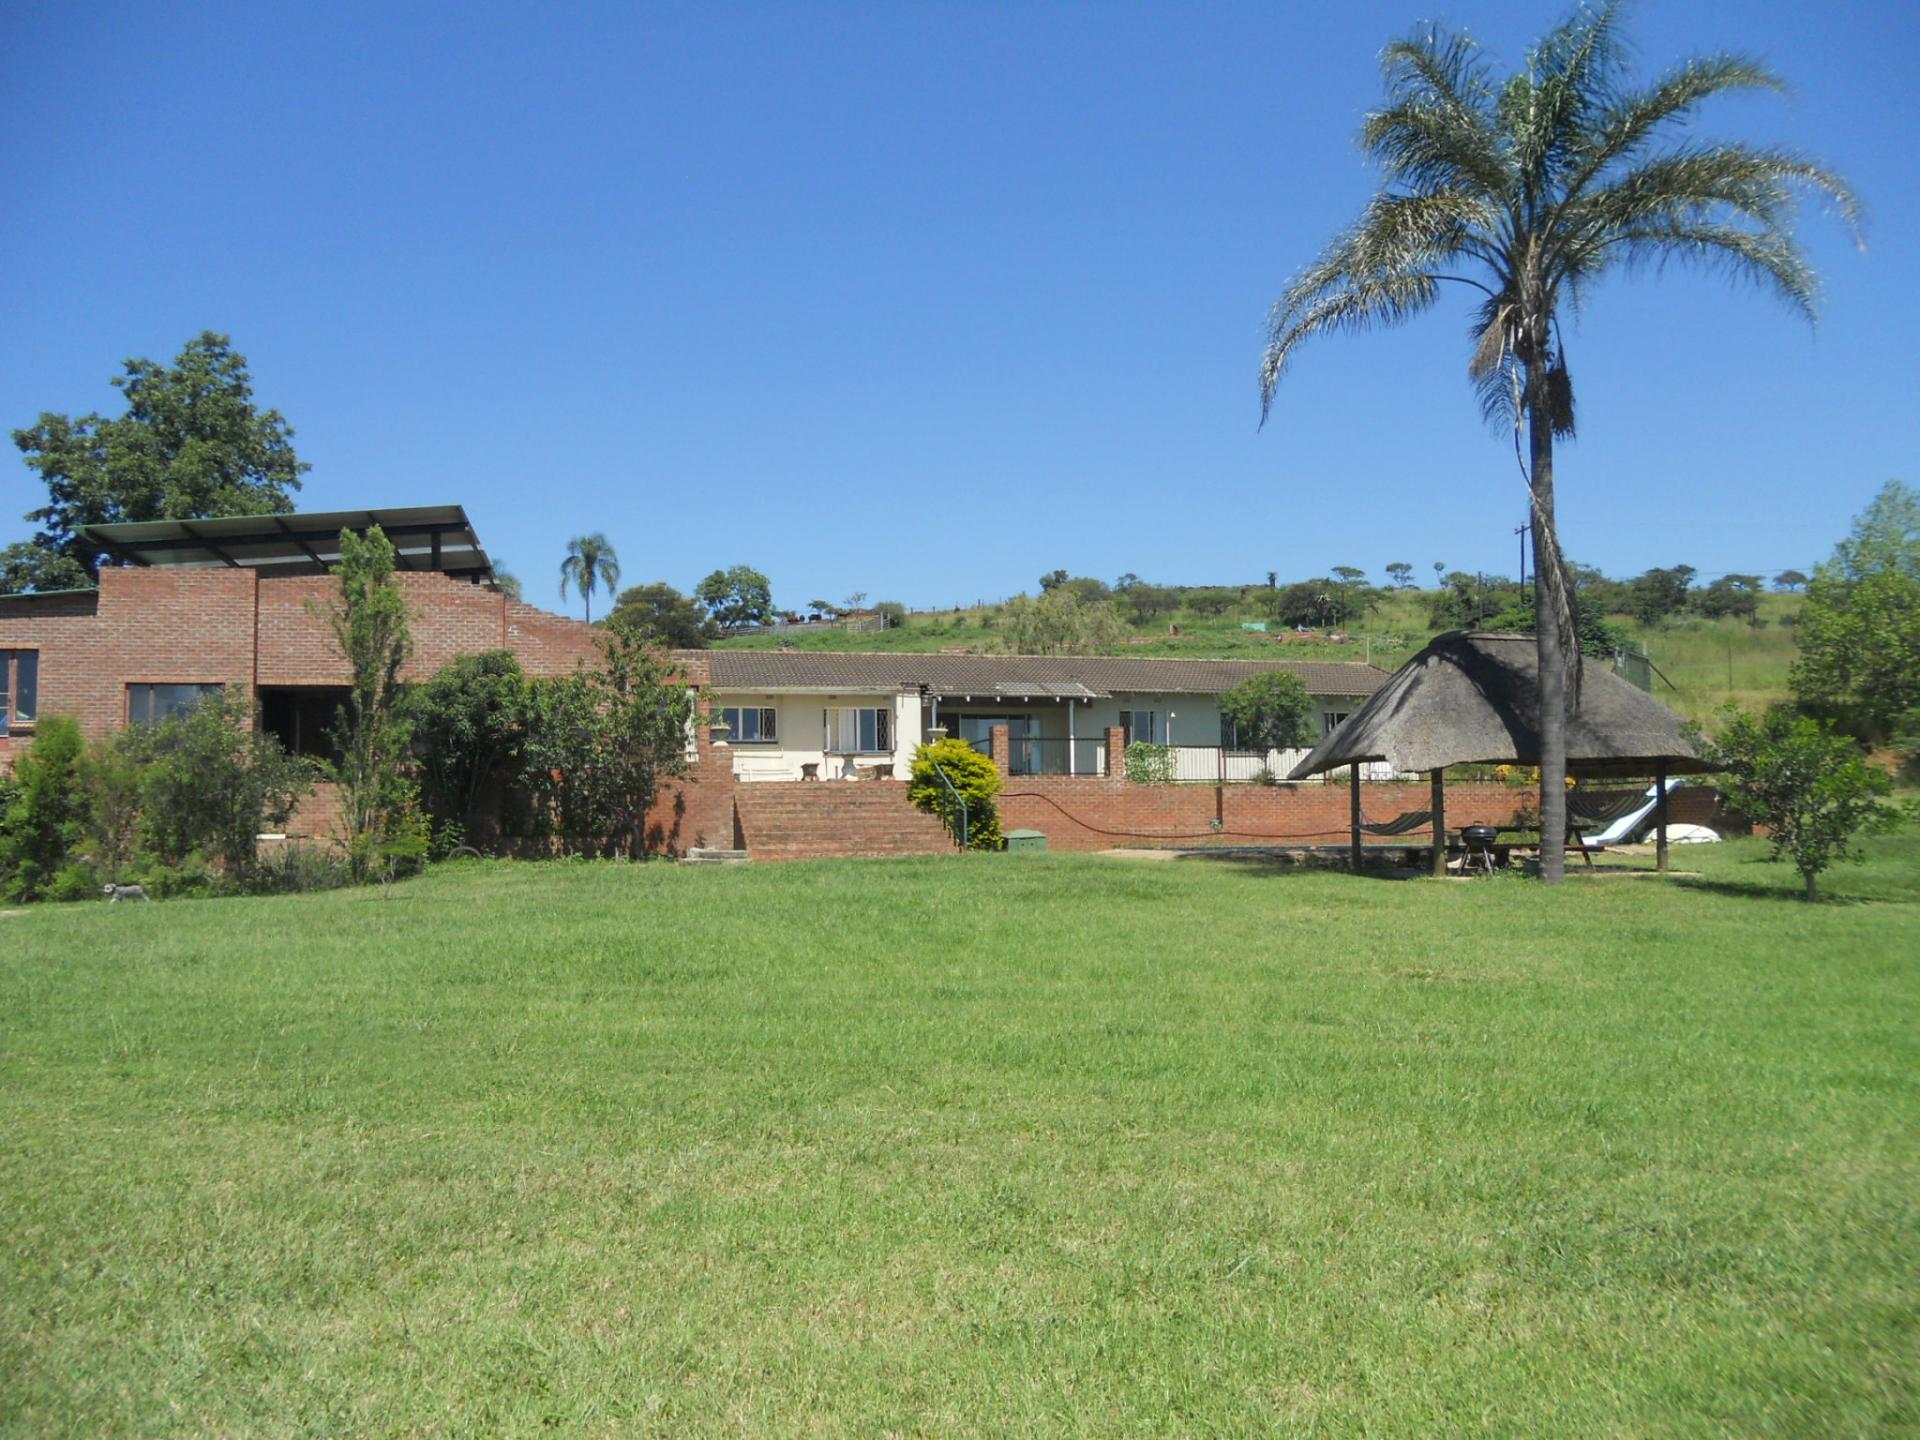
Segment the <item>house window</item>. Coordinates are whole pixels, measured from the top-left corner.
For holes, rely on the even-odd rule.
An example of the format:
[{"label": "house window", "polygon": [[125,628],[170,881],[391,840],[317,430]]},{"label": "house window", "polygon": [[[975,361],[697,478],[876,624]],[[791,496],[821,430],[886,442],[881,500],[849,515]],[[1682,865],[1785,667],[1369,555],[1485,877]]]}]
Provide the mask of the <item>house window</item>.
[{"label": "house window", "polygon": [[891,732],[892,712],[885,708],[842,707],[825,710],[826,752],[836,754],[873,753],[890,753],[892,749]]},{"label": "house window", "polygon": [[128,721],[134,725],[156,723],[187,712],[203,698],[223,688],[219,683],[147,684],[128,684]]},{"label": "house window", "polygon": [[727,741],[736,744],[771,744],[777,740],[776,709],[769,707],[722,707],[721,716],[727,727]]},{"label": "house window", "polygon": [[1323,713],[1323,736],[1330,734],[1349,718],[1350,712],[1336,712],[1328,711]]},{"label": "house window", "polygon": [[1166,732],[1160,712],[1148,710],[1121,710],[1118,715],[1126,744],[1141,743],[1166,744]]},{"label": "house window", "polygon": [[31,728],[37,711],[37,672],[38,652],[33,650],[0,651],[0,735],[8,734],[15,727]]}]

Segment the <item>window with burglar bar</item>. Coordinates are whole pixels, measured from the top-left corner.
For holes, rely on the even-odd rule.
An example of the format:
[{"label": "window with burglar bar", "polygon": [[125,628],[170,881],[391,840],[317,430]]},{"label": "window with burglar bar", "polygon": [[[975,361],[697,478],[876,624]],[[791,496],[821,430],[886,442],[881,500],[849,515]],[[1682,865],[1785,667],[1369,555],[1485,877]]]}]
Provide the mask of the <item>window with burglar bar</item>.
[{"label": "window with burglar bar", "polygon": [[891,753],[891,710],[884,708],[838,707],[825,710],[825,751],[835,754]]},{"label": "window with burglar bar", "polygon": [[722,707],[721,716],[727,728],[726,739],[731,743],[743,744],[774,743],[777,739],[777,725],[776,710],[771,707]]}]

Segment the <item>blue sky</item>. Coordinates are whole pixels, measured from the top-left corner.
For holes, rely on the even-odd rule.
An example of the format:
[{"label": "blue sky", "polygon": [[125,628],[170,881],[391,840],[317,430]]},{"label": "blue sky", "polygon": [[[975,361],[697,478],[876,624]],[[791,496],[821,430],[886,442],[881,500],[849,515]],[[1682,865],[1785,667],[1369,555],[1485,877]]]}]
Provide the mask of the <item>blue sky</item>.
[{"label": "blue sky", "polygon": [[[625,584],[661,578],[687,589],[711,568],[745,562],[768,572],[783,605],[861,592],[923,606],[1005,596],[1052,569],[1190,583],[1311,575],[1338,564],[1513,570],[1524,501],[1509,446],[1480,423],[1465,376],[1465,300],[1389,335],[1323,341],[1303,352],[1264,431],[1257,428],[1256,369],[1269,303],[1373,189],[1352,132],[1378,93],[1378,49],[1428,14],[1466,27],[1511,61],[1560,10],[1498,1],[1278,5],[116,6],[14,2],[3,11],[0,421],[118,406],[107,380],[129,354],[166,359],[203,327],[229,332],[311,463],[304,508],[464,502],[493,554],[547,604],[568,536],[603,529],[619,548]],[[1568,551],[1615,574],[1683,562],[1708,573],[1811,565],[1887,478],[1912,479],[1920,421],[1920,194],[1912,148],[1920,106],[1902,74],[1920,36],[1914,5],[1643,2],[1631,23],[1646,68],[1701,49],[1743,48],[1785,72],[1793,94],[1710,109],[1705,133],[1774,139],[1819,154],[1851,178],[1870,206],[1866,254],[1817,210],[1802,227],[1829,289],[1817,333],[1765,298],[1687,273],[1608,282],[1568,332],[1583,433],[1558,466]],[[35,477],[6,461],[0,542],[24,537]]]}]

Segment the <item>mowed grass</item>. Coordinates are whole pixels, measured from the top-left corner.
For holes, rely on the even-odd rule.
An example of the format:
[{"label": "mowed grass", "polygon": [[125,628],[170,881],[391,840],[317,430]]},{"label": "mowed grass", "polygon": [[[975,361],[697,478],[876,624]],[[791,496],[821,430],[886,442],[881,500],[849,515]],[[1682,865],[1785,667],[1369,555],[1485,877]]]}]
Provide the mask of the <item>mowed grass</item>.
[{"label": "mowed grass", "polygon": [[2,921],[0,1428],[12,1434],[1239,1435],[1274,1433],[1591,1435],[1911,1433],[1919,1425],[1920,837],[1902,835],[1834,878],[1835,902],[1807,907],[1749,842],[1680,854],[1702,882],[1576,879],[1558,894],[1521,881],[1385,881],[1226,863],[1006,856],[728,868],[497,864],[448,868],[396,889],[277,899],[40,909]]}]

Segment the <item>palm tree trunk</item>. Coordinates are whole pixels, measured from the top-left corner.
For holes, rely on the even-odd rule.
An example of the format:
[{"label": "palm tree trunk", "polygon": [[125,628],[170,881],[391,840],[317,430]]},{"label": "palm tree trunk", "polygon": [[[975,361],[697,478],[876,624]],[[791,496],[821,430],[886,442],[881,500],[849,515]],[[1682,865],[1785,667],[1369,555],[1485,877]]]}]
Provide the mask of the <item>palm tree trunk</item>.
[{"label": "palm tree trunk", "polygon": [[1530,366],[1528,416],[1530,452],[1530,479],[1533,495],[1531,523],[1536,562],[1535,619],[1539,684],[1541,879],[1549,885],[1564,881],[1567,822],[1566,770],[1568,669],[1571,662],[1563,641],[1563,624],[1569,597],[1565,594],[1554,522],[1552,418],[1541,366]]}]

